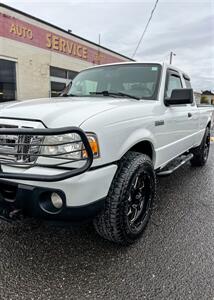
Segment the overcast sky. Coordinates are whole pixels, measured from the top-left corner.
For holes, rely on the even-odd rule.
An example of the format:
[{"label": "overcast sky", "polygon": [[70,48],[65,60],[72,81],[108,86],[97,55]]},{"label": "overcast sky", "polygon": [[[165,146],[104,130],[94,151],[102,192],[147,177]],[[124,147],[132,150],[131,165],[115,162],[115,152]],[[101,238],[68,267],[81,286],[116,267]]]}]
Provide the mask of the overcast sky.
[{"label": "overcast sky", "polygon": [[[135,59],[139,61],[169,61],[169,54],[171,50],[177,54],[173,59],[173,63],[188,73],[192,78],[193,87],[198,91],[205,89],[214,90],[214,0],[159,0],[159,2],[149,27],[136,55]],[[54,24],[65,29],[70,29],[76,34],[98,43],[98,35],[101,34],[101,44],[104,46],[131,57],[143,31],[147,22],[155,2],[155,0],[119,0],[115,1],[111,0],[90,0],[86,1],[76,0],[36,0],[3,0],[2,2]]]}]

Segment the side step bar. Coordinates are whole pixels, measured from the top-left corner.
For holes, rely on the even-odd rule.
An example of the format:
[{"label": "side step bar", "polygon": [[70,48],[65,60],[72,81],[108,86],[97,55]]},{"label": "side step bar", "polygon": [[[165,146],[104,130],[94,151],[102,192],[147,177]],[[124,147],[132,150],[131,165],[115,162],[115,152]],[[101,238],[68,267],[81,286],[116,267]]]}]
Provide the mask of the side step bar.
[{"label": "side step bar", "polygon": [[[168,176],[170,175],[175,171],[188,162],[193,158],[193,154],[191,153],[190,153],[186,155],[182,158],[182,155],[180,158],[179,162],[176,164],[172,164],[172,163],[171,161],[168,165],[158,172],[157,173],[158,176]],[[172,165],[171,167],[169,166]]]}]

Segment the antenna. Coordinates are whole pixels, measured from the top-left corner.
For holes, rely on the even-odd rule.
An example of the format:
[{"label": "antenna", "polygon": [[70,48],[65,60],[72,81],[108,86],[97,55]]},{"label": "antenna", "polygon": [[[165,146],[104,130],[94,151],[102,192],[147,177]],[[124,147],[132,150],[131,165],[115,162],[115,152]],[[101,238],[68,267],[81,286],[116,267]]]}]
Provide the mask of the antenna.
[{"label": "antenna", "polygon": [[177,56],[175,55],[177,54],[171,51],[170,54],[170,61],[169,61],[171,65],[172,63],[173,56]]}]

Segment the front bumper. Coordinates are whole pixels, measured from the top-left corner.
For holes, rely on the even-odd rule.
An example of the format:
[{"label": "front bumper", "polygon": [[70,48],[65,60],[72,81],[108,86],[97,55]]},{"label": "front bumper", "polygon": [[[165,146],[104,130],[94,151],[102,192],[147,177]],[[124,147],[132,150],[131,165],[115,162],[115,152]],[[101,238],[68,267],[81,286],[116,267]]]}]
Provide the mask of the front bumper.
[{"label": "front bumper", "polygon": [[[93,153],[86,135],[80,128],[73,127],[54,129],[43,128],[41,129],[20,127],[14,128],[7,124],[0,128],[0,207],[8,213],[12,215],[18,211],[22,211],[25,214],[36,217],[67,220],[74,219],[78,215],[77,211],[82,211],[81,215],[86,217],[89,211],[94,215],[100,207],[100,200],[106,197],[117,168],[117,164],[99,167],[93,170],[91,168],[93,161]],[[41,147],[52,147],[66,145],[71,145],[78,142],[70,138],[71,134],[78,135],[82,151],[86,152],[86,156],[82,156],[78,159],[72,158],[68,158],[67,153],[73,154],[80,151],[75,149],[70,152],[48,155],[41,151]],[[63,201],[63,206],[61,210],[50,209],[50,202],[52,193],[58,193]],[[43,138],[47,136],[65,135],[69,135],[69,142],[60,142],[56,144],[44,142]]]},{"label": "front bumper", "polygon": [[[117,169],[117,165],[112,164],[112,165],[89,171],[83,174],[56,183],[48,182],[36,182],[32,183],[25,181],[21,182],[0,180],[0,207],[2,202],[12,212],[17,211],[24,215],[38,218],[55,220],[72,221],[86,220],[92,218],[102,209],[105,197],[107,196],[110,186]],[[63,208],[56,212],[57,213],[48,212],[41,207],[41,202],[47,199],[48,200],[52,192],[55,192],[59,194],[63,200]]]},{"label": "front bumper", "polygon": [[[0,218],[9,221],[23,220],[25,218],[31,217],[39,219],[49,220],[56,221],[68,221],[73,222],[86,221],[94,218],[99,212],[103,207],[104,203],[104,199],[100,199],[94,202],[87,205],[80,206],[74,207],[67,207],[64,194],[61,190],[42,188],[38,187],[13,184],[6,182],[0,182]],[[61,195],[64,205],[59,211],[54,213],[44,210],[41,205],[41,201],[48,200],[49,196],[52,192],[56,192]],[[14,197],[13,201],[12,201],[11,197]],[[10,199],[7,198],[8,195]]]}]

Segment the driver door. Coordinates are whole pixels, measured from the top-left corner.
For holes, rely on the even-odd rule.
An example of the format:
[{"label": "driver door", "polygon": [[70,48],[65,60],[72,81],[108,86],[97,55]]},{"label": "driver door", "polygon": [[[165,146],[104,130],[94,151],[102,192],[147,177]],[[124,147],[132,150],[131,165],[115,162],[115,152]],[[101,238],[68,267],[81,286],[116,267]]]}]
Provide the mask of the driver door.
[{"label": "driver door", "polygon": [[[167,106],[164,103],[163,112],[164,126],[162,127],[162,131],[160,135],[158,135],[158,143],[160,146],[159,150],[160,164],[167,162],[178,156],[186,151],[190,148],[194,142],[192,138],[190,138],[192,134],[194,125],[191,121],[189,117],[188,112],[192,110],[192,104],[183,104]],[[180,73],[175,70],[169,69],[168,68],[166,77],[165,94],[165,98],[170,97],[173,89],[179,89],[184,88],[182,82]]]}]

